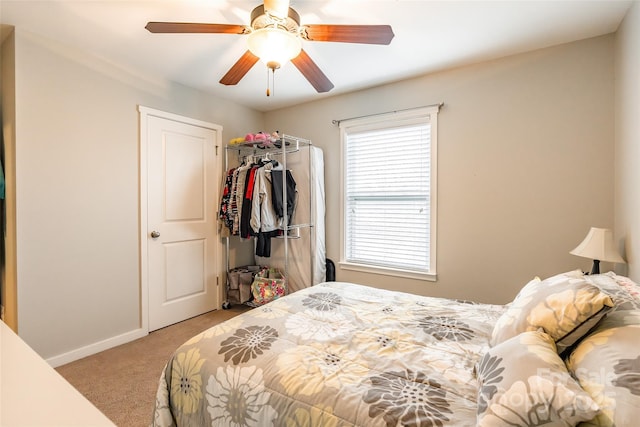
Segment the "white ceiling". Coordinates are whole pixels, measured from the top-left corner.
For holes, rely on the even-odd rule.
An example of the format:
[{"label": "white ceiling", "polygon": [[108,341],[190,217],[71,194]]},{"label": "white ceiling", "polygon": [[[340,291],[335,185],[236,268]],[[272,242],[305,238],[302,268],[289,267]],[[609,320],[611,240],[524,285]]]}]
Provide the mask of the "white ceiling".
[{"label": "white ceiling", "polygon": [[291,6],[301,15],[301,24],[390,24],[396,36],[388,46],[319,42],[304,42],[303,47],[336,87],[326,94],[318,94],[291,63],[276,72],[273,96],[266,96],[268,70],[259,61],[237,86],[223,86],[217,82],[246,50],[246,36],[229,34],[151,34],[143,28],[148,21],[198,22],[249,25],[250,12],[261,1],[237,0],[0,0],[0,23],[17,27],[83,50],[136,73],[181,83],[262,111],[266,111],[453,67],[614,32],[631,4],[632,0],[504,0],[500,1],[320,0],[291,0]]}]

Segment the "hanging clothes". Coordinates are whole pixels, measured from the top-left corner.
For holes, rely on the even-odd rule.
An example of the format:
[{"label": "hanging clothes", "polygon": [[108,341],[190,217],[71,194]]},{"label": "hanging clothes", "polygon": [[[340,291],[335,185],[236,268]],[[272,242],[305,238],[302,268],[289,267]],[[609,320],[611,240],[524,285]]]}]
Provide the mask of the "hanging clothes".
[{"label": "hanging clothes", "polygon": [[[284,218],[283,207],[284,206],[283,199],[283,188],[282,169],[278,170],[273,170],[271,175],[273,204],[276,215],[280,218]],[[290,170],[286,170],[287,199],[287,211],[288,225],[292,224],[292,219],[297,201],[297,196],[296,183]]]},{"label": "hanging clothes", "polygon": [[234,173],[231,198],[231,215],[233,220],[233,224],[231,234],[235,236],[240,236],[240,220],[242,213],[242,209],[244,194],[245,194],[247,170],[251,168],[253,164],[246,162],[246,158],[245,161],[240,167],[238,167]]},{"label": "hanging clothes", "polygon": [[277,168],[283,169],[280,165],[275,165],[272,163],[268,163],[256,170],[254,184],[250,225],[255,233],[264,232],[268,232],[283,228],[282,215],[278,216],[274,208],[274,204],[272,188],[272,178],[273,174],[279,172]]},{"label": "hanging clothes", "polygon": [[286,170],[287,199],[286,204],[288,224],[284,224],[283,177],[283,167],[277,162],[266,157],[259,161],[253,157],[253,162],[245,158],[240,166],[227,170],[224,182],[218,215],[219,219],[224,227],[222,236],[234,235],[243,238],[256,237],[256,255],[262,257],[269,257],[271,253],[271,239],[282,234],[287,225],[291,225],[297,199],[296,183],[290,170]]},{"label": "hanging clothes", "polygon": [[224,238],[229,235],[240,236],[240,220],[242,213],[243,200],[246,194],[246,188],[245,184],[247,175],[254,164],[244,162],[236,168],[231,168],[226,172],[218,214],[219,221],[224,225],[222,234]]},{"label": "hanging clothes", "polygon": [[256,237],[255,255],[261,257],[267,258],[271,256],[271,239],[280,235],[281,231],[279,230],[275,230],[268,232],[259,232]]},{"label": "hanging clothes", "polygon": [[256,171],[254,183],[254,187],[252,205],[252,213],[250,223],[253,231],[257,237],[255,252],[257,256],[270,257],[271,249],[271,238],[276,237],[284,226],[283,218],[277,216],[274,208],[272,188],[272,174],[283,167],[274,161],[266,163]]},{"label": "hanging clothes", "polygon": [[252,230],[250,222],[252,214],[251,210],[252,206],[253,195],[255,176],[258,166],[253,165],[246,173],[244,193],[241,206],[241,211],[239,212],[240,220],[240,237],[244,238],[248,238],[252,236]]},{"label": "hanging clothes", "polygon": [[233,224],[233,219],[231,215],[230,206],[230,201],[233,188],[233,179],[235,168],[232,168],[227,171],[226,177],[222,192],[222,197],[219,210],[218,217],[225,227],[222,228],[227,232],[223,232],[223,237],[230,234]]}]

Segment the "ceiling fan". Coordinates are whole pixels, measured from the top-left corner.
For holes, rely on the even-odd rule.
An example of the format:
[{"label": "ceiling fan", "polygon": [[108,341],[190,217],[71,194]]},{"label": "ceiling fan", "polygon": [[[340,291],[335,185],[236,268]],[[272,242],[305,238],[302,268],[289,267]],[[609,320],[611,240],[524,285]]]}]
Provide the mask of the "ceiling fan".
[{"label": "ceiling fan", "polygon": [[148,22],[145,28],[152,33],[215,33],[248,35],[248,49],[220,80],[221,85],[235,85],[240,81],[260,58],[272,72],[290,60],[315,89],[319,93],[330,91],[335,86],[302,48],[302,40],[311,41],[353,43],[389,45],[395,34],[389,25],[338,25],[318,24],[300,25],[300,15],[289,6],[289,0],[264,0],[264,4],[258,6],[251,11],[251,25],[172,22]]}]

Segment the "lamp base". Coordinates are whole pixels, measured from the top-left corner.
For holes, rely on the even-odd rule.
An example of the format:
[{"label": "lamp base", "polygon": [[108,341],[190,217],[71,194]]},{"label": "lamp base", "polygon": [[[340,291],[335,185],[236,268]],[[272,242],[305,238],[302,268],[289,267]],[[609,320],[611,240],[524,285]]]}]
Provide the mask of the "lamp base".
[{"label": "lamp base", "polygon": [[600,269],[599,267],[600,261],[594,259],[593,262],[592,268],[590,274],[592,275],[596,274],[600,274]]}]

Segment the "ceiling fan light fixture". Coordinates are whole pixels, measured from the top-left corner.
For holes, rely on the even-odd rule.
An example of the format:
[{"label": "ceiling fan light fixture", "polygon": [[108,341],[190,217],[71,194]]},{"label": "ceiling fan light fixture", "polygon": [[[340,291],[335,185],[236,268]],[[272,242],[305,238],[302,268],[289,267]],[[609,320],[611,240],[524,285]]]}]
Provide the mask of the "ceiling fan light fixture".
[{"label": "ceiling fan light fixture", "polygon": [[248,47],[252,54],[260,58],[269,68],[274,69],[279,68],[287,62],[296,57],[300,54],[302,43],[301,38],[292,33],[276,27],[265,27],[251,32],[248,37]]},{"label": "ceiling fan light fixture", "polygon": [[236,34],[248,37],[248,48],[244,53],[219,81],[224,85],[236,85],[260,59],[266,65],[273,79],[275,70],[290,61],[314,88],[319,93],[329,92],[334,86],[318,66],[302,48],[302,41],[373,44],[378,45],[388,45],[395,36],[390,25],[348,25],[310,24],[301,26],[299,13],[289,6],[290,0],[262,0],[262,4],[255,7],[250,13],[250,25],[176,22],[148,22],[145,28],[152,33],[187,33]]}]

